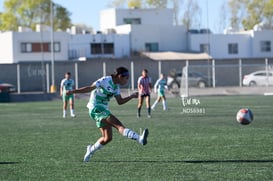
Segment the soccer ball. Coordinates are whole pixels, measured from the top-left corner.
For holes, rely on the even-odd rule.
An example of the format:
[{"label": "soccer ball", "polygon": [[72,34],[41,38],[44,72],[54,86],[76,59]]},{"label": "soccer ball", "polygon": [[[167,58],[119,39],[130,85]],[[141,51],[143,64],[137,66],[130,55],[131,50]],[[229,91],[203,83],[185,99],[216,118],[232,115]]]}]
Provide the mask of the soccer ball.
[{"label": "soccer ball", "polygon": [[253,114],[251,110],[247,108],[242,108],[244,109],[240,109],[237,113],[236,118],[237,122],[238,122],[243,125],[247,125],[251,123],[253,120]]}]

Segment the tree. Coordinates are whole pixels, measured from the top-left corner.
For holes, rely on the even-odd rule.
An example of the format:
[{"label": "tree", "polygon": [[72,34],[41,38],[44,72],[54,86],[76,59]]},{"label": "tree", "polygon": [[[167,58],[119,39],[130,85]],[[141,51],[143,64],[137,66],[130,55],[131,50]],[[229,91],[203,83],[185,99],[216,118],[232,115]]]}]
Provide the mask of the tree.
[{"label": "tree", "polygon": [[227,14],[228,11],[227,7],[227,3],[225,2],[221,5],[220,12],[219,11],[220,15],[219,17],[220,17],[219,21],[217,25],[218,31],[220,32],[229,27],[227,27],[228,22],[226,21],[228,21],[227,16],[228,12]]},{"label": "tree", "polygon": [[57,29],[66,30],[66,29],[71,27],[71,20],[69,16],[71,15],[71,13],[67,11],[67,9],[59,5],[57,5],[55,11],[56,11],[55,16],[57,18],[54,18],[54,25],[55,29]]},{"label": "tree", "polygon": [[249,0],[230,0],[228,3],[229,7],[231,11],[230,25],[232,29],[237,30],[239,30],[240,29],[243,16],[245,9],[245,4],[246,4],[245,2]]},{"label": "tree", "polygon": [[[34,0],[36,1],[28,0],[23,1],[13,0],[6,0],[4,3],[4,12],[0,16],[1,25],[0,26],[0,30],[9,30],[16,31],[18,28],[18,26],[28,27],[34,30],[37,23],[38,24],[46,25],[50,26],[50,16],[51,10],[50,6],[51,0]],[[57,4],[53,3],[54,28],[56,30],[58,29],[65,30],[71,26],[71,22],[70,17],[71,13],[69,12],[63,7]]]},{"label": "tree", "polygon": [[272,29],[273,27],[273,0],[268,0],[265,5],[264,9],[265,23],[267,23]]},{"label": "tree", "polygon": [[253,29],[254,26],[258,24],[266,24],[268,27],[273,28],[273,0],[229,0],[229,6],[231,14],[230,23],[230,24],[232,28],[237,30],[241,28],[248,29]]},{"label": "tree", "polygon": [[248,4],[246,4],[247,10],[247,16],[243,19],[242,23],[245,29],[253,29],[254,26],[258,24],[263,23],[269,25],[272,29],[273,15],[273,0],[249,0]]},{"label": "tree", "polygon": [[127,3],[127,7],[132,8],[130,7],[135,7],[139,8],[143,7],[154,8],[166,8],[168,3],[168,0],[114,0],[109,3],[108,7],[119,8],[124,8],[126,5]]},{"label": "tree", "polygon": [[138,8],[138,9],[142,7],[142,0],[129,0],[128,5],[129,8]]},{"label": "tree", "polygon": [[147,5],[150,7],[155,8],[166,8],[168,3],[168,0],[145,0]]},{"label": "tree", "polygon": [[127,0],[115,0],[111,1],[108,5],[108,7],[113,8],[124,8],[124,7],[126,4],[127,3],[128,5]]},{"label": "tree", "polygon": [[184,14],[182,20],[183,25],[185,26],[188,31],[191,28],[197,28],[200,24],[201,20],[200,19],[201,9],[198,4],[195,0],[187,0],[186,6],[185,7]]},{"label": "tree", "polygon": [[172,4],[172,6],[174,14],[174,21],[175,25],[178,25],[179,23],[179,15],[180,9],[183,4],[184,0],[171,0]]}]

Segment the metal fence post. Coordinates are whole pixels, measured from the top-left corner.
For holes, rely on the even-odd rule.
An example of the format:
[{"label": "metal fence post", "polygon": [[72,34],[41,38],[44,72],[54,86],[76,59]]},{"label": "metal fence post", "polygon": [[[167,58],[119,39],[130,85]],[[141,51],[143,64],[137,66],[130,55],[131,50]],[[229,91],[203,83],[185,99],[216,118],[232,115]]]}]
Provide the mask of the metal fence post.
[{"label": "metal fence post", "polygon": [[135,62],[131,61],[131,89],[134,90],[135,89],[134,84],[134,63]]},{"label": "metal fence post", "polygon": [[212,63],[212,83],[214,89],[216,87],[215,74],[215,61],[213,58]]},{"label": "metal fence post", "polygon": [[20,64],[17,64],[17,93],[20,94],[21,92],[21,87],[20,80],[21,82],[20,78],[21,80],[20,75]]},{"label": "metal fence post", "polygon": [[265,58],[265,63],[266,77],[266,85],[267,89],[269,85],[269,75],[268,64],[268,60],[269,59]]},{"label": "metal fence post", "polygon": [[75,88],[78,89],[78,64],[76,61],[75,66]]},{"label": "metal fence post", "polygon": [[239,59],[239,86],[242,87],[242,61],[243,60]]},{"label": "metal fence post", "polygon": [[103,76],[106,76],[106,64],[107,63],[103,62]]},{"label": "metal fence post", "polygon": [[46,81],[47,93],[51,92],[50,91],[50,80],[49,69],[49,65],[47,62],[46,67]]},{"label": "metal fence post", "polygon": [[[185,67],[182,67],[182,77],[180,85],[180,96],[183,97],[187,97],[189,96],[189,92],[188,79],[188,72],[189,62],[190,61],[186,60],[186,64]],[[183,92],[183,80],[185,80],[185,95]]]},{"label": "metal fence post", "polygon": [[158,61],[158,76],[159,78],[162,72],[162,62],[160,61]]}]

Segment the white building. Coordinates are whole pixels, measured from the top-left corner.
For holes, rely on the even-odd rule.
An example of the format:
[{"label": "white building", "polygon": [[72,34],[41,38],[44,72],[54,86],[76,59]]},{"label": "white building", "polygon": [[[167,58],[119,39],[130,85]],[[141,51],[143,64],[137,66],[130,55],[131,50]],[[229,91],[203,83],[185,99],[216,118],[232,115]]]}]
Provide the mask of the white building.
[{"label": "white building", "polygon": [[252,54],[249,56],[254,57],[264,57],[268,58],[269,57],[273,57],[273,30],[264,30],[260,31],[253,31],[252,43],[251,50]]},{"label": "white building", "polygon": [[186,30],[184,26],[173,26],[173,9],[108,9],[101,11],[100,16],[100,26],[101,30],[105,32],[113,30],[117,33],[124,33],[130,35],[130,48],[132,52],[153,51],[187,51],[187,35]]},{"label": "white building", "polygon": [[[51,40],[49,32],[4,32],[0,34],[0,63],[8,63],[29,62],[34,61],[51,60]],[[55,60],[67,60],[68,56],[67,52],[69,43],[69,35],[64,32],[54,32],[54,54]]]},{"label": "white building", "polygon": [[119,58],[126,57],[130,56],[129,41],[129,35],[127,34],[117,34],[113,33],[107,34],[100,33],[98,34],[80,34],[70,35],[69,47],[68,51],[69,59],[90,58]]},{"label": "white building", "polygon": [[[54,32],[54,47],[54,53],[53,55],[54,61],[62,61],[83,59],[99,57],[107,57],[116,58],[127,57],[130,55],[129,42],[129,34],[116,34],[112,33],[108,34],[73,34],[76,32]],[[46,30],[33,32],[28,29],[25,31],[20,28],[24,32],[4,32],[0,33],[0,63],[16,63],[21,62],[44,61],[51,61],[52,57],[51,50],[51,32]]]},{"label": "white building", "polygon": [[[75,60],[101,57],[108,58],[116,58],[129,57],[133,53],[144,52],[162,52],[166,51],[185,52],[206,52],[215,59],[253,58],[269,58],[273,57],[273,30],[264,30],[258,27],[254,30],[236,33],[237,32],[231,32],[224,34],[217,34],[193,33],[187,32],[184,26],[173,26],[173,13],[172,9],[107,9],[100,12],[100,26],[101,30],[95,34],[91,34],[73,27],[67,32],[54,32],[54,61],[60,61]],[[20,27],[18,32],[0,32],[0,63],[12,63],[36,61],[50,61],[52,57],[51,54],[51,35],[50,28],[37,25],[35,33],[27,28]]]},{"label": "white building", "polygon": [[206,52],[210,54],[213,58],[218,59],[244,58],[266,58],[273,57],[273,48],[272,44],[273,40],[273,30],[257,30],[259,31],[252,30],[249,31],[240,32],[236,32],[225,34],[189,34],[189,50],[193,51],[202,52]]}]

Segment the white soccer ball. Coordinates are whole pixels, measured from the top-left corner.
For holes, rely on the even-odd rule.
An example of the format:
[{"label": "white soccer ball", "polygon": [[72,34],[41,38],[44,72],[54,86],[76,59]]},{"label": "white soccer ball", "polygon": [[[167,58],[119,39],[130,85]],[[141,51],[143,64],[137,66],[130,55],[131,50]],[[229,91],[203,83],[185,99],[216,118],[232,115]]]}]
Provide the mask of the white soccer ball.
[{"label": "white soccer ball", "polygon": [[251,123],[252,122],[254,117],[253,118],[253,114],[251,110],[247,108],[242,108],[244,109],[240,109],[237,113],[236,118],[237,122],[238,122],[243,125],[247,125]]}]

